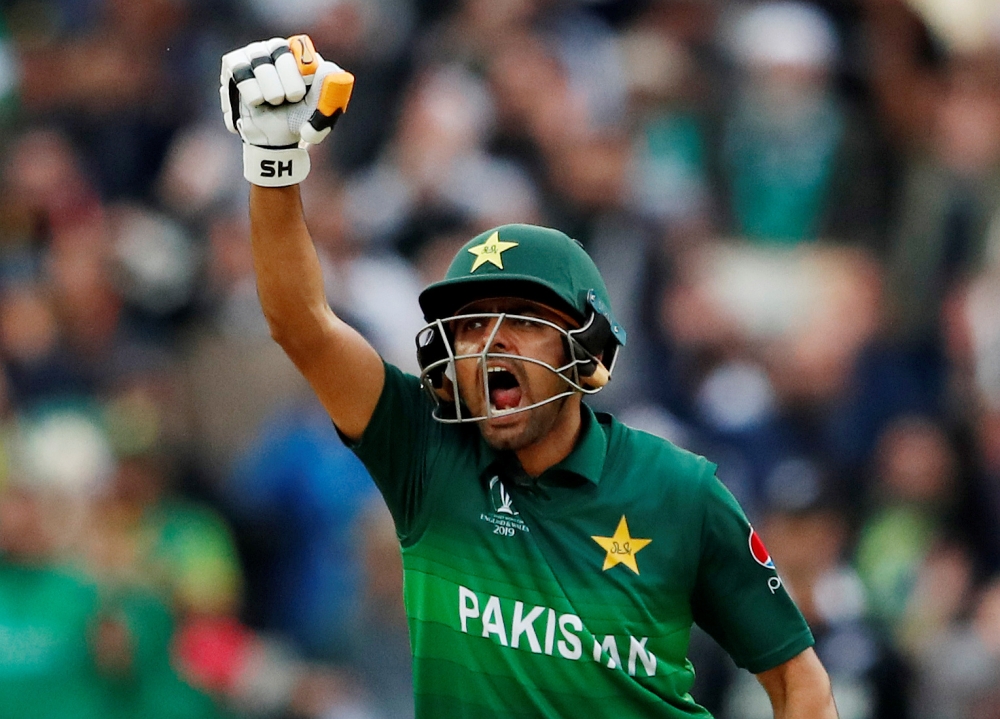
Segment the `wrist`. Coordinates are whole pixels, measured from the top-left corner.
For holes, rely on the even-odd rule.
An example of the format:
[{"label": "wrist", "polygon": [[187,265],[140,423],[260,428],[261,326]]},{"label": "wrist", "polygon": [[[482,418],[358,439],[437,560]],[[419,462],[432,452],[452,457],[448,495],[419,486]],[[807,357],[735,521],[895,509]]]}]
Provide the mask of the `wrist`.
[{"label": "wrist", "polygon": [[252,184],[264,187],[281,187],[298,184],[308,176],[310,169],[310,159],[306,149],[297,147],[275,148],[262,147],[243,143],[243,156],[244,176]]}]

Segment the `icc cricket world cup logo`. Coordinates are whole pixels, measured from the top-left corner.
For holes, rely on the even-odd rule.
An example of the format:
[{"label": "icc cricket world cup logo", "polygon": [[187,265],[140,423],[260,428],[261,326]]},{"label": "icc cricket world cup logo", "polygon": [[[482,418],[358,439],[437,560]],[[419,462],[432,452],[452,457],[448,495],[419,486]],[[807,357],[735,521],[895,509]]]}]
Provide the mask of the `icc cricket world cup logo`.
[{"label": "icc cricket world cup logo", "polygon": [[492,534],[504,537],[514,537],[519,532],[530,532],[529,528],[519,515],[518,511],[513,508],[511,496],[497,476],[493,476],[489,482],[488,491],[493,512],[488,513],[484,512],[480,514],[480,519],[492,525]]},{"label": "icc cricket world cup logo", "polygon": [[510,516],[518,516],[519,513],[513,509],[510,495],[497,476],[494,476],[490,481],[489,487],[494,511],[501,514],[506,514]]}]

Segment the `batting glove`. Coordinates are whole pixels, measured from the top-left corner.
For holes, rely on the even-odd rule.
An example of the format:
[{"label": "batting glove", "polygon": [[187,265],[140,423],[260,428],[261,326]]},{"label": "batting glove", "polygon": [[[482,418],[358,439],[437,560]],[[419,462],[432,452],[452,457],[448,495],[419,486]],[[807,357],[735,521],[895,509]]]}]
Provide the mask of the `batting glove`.
[{"label": "batting glove", "polygon": [[321,59],[308,35],[297,35],[286,40],[279,38],[254,43],[226,54],[222,59],[220,98],[225,121],[228,130],[243,137],[244,175],[250,183],[268,187],[280,187],[300,183],[308,174],[311,166],[305,145],[319,143],[328,135],[339,117],[347,109],[355,78],[334,63]]}]

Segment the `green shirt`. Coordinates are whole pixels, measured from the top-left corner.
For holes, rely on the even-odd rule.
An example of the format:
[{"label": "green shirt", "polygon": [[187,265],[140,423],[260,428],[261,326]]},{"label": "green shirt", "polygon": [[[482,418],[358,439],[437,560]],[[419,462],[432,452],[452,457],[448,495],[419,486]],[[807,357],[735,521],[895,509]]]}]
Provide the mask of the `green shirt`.
[{"label": "green shirt", "polygon": [[96,719],[105,716],[101,683],[88,641],[98,602],[97,588],[72,574],[55,568],[16,565],[0,559],[0,719]]},{"label": "green shirt", "polygon": [[444,425],[431,419],[431,404],[416,379],[387,364],[385,387],[370,423],[354,450],[367,466],[394,516],[403,551],[405,597],[414,662],[414,687],[417,717],[709,717],[688,693],[695,673],[686,656],[692,622],[697,622],[722,644],[738,664],[756,673],[777,666],[813,644],[811,633],[771,567],[755,559],[750,547],[751,527],[730,493],[717,481],[711,462],[584,407],[581,441],[566,459],[533,481],[510,457],[488,448],[475,425]]},{"label": "green shirt", "polygon": [[[52,566],[17,565],[0,558],[0,719],[217,719],[222,716],[210,698],[182,681],[170,665],[169,644],[174,626],[167,608],[151,595],[135,592],[122,596],[111,611],[103,605],[98,586],[80,574]],[[130,668],[121,677],[98,668],[94,646],[95,634],[104,615],[125,623],[129,634]]]}]

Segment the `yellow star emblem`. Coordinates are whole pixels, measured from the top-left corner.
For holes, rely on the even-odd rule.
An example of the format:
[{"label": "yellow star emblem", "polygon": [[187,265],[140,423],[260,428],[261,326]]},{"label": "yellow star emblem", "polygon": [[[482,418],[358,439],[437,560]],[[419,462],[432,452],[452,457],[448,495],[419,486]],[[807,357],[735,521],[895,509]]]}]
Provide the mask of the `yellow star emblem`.
[{"label": "yellow star emblem", "polygon": [[517,242],[507,242],[499,240],[499,232],[494,232],[483,244],[469,248],[468,252],[476,256],[471,268],[470,273],[476,271],[479,267],[488,262],[503,270],[502,254],[503,252],[519,245]]},{"label": "yellow star emblem", "polygon": [[609,537],[595,536],[590,537],[607,552],[602,571],[606,571],[620,563],[630,568],[634,573],[639,574],[635,556],[639,551],[651,543],[652,539],[631,538],[625,516],[623,514],[613,536]]}]

